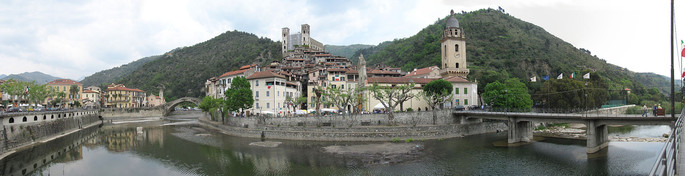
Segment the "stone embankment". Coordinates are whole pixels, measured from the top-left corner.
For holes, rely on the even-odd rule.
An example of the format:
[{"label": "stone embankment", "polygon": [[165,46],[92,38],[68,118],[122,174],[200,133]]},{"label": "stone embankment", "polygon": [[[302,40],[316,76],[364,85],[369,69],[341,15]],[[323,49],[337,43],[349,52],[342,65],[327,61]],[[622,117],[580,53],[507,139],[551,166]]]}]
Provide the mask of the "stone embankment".
[{"label": "stone embankment", "polygon": [[52,112],[20,113],[0,114],[0,123],[3,127],[0,131],[3,136],[0,140],[0,157],[3,157],[10,153],[14,152],[15,149],[30,145],[37,143],[43,143],[61,136],[78,131],[85,128],[102,123],[98,111],[74,111]]},{"label": "stone embankment", "polygon": [[224,125],[220,122],[212,121],[205,117],[199,118],[200,124],[219,130],[224,133],[235,136],[256,138],[298,140],[333,141],[386,141],[412,139],[414,140],[451,138],[477,134],[505,131],[507,127],[504,122],[492,122],[476,123],[456,124],[449,113],[444,113],[438,119],[438,125],[431,125],[433,116],[424,116],[420,113],[397,113],[395,121],[391,122],[387,120],[387,114],[376,114],[364,115],[354,118],[335,116],[324,117],[270,118],[266,119],[233,117]]},{"label": "stone embankment", "polygon": [[[586,140],[586,130],[582,129],[572,128],[566,128],[562,126],[552,127],[547,129],[534,131],[535,136],[550,137],[558,138],[575,139],[579,139]],[[608,136],[609,140],[616,142],[665,142],[667,139],[667,137],[652,138],[634,137],[630,137]]]}]

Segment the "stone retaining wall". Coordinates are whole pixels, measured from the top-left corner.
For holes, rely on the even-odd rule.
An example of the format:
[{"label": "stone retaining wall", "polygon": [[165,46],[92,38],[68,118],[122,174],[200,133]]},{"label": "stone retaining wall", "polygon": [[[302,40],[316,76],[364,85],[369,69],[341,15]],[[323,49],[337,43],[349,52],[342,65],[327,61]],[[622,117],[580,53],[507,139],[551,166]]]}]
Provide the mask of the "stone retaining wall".
[{"label": "stone retaining wall", "polygon": [[36,141],[38,141],[63,134],[69,131],[83,128],[101,122],[97,111],[73,111],[71,112],[55,112],[33,113],[11,114],[4,114],[0,116],[2,124],[2,129],[0,129],[0,134],[2,134],[2,138],[0,138],[0,155],[16,148],[30,144]]},{"label": "stone retaining wall", "polygon": [[[378,126],[394,124],[402,126],[411,126],[432,125],[432,111],[424,111],[422,112],[412,112],[394,113],[395,118],[392,123],[388,119],[388,114],[372,114],[356,115],[352,117],[340,115],[335,115],[319,117],[265,117],[263,123],[258,123],[261,118],[255,117],[231,117],[227,118],[227,125],[238,127],[243,127],[246,125],[250,128],[257,126],[259,124],[274,125],[287,127],[294,126],[320,126],[324,123],[333,127],[347,127],[362,126],[363,123],[370,125]],[[450,110],[436,112],[437,116],[436,124],[452,124],[456,122]],[[204,113],[206,118],[209,119],[208,113]]]},{"label": "stone retaining wall", "polygon": [[266,126],[246,128],[227,125],[223,125],[219,122],[211,121],[204,117],[200,118],[200,124],[216,129],[226,134],[242,137],[261,138],[262,136],[266,139],[308,140],[323,141],[390,141],[396,139],[402,140],[411,138],[415,140],[428,139],[436,139],[458,137],[470,135],[502,131],[504,131],[508,128],[504,122],[491,122],[464,124],[448,124],[433,126],[420,125],[416,127],[408,126],[358,126],[349,128],[336,126],[337,127],[293,126]]},{"label": "stone retaining wall", "polygon": [[149,108],[118,108],[104,109],[100,109],[100,115],[106,120],[126,118],[132,118],[155,117],[162,117],[163,115],[163,109],[158,107],[151,107]]}]

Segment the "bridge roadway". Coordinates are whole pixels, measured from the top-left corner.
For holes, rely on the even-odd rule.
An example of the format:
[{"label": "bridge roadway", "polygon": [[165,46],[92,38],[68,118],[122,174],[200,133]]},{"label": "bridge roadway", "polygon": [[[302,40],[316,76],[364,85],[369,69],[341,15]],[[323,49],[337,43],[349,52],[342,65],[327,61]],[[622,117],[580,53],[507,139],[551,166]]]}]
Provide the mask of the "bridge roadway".
[{"label": "bridge roadway", "polygon": [[467,122],[469,118],[482,119],[490,119],[507,121],[508,129],[508,143],[529,142],[533,138],[534,122],[564,123],[581,123],[586,125],[587,153],[595,153],[608,146],[608,130],[607,125],[674,125],[676,119],[671,119],[670,115],[657,117],[643,117],[639,115],[594,114],[574,114],[570,113],[566,114],[558,113],[527,113],[503,112],[468,111],[455,111],[454,116],[462,123]]}]

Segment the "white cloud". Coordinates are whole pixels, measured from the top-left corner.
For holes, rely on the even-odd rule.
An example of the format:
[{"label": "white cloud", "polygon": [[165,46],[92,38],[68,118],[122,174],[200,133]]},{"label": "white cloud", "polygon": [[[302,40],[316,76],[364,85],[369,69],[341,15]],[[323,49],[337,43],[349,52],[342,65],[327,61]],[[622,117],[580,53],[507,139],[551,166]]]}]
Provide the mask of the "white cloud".
[{"label": "white cloud", "polygon": [[131,0],[87,0],[66,2],[56,1],[15,1],[3,2],[0,11],[4,12],[0,17],[0,63],[0,74],[7,74],[31,71],[39,71],[61,77],[74,78],[85,76],[147,56],[161,54],[174,48],[191,45],[207,40],[228,30],[241,30],[280,41],[281,27],[289,27],[292,33],[299,32],[300,24],[309,23],[312,29],[312,37],[326,44],[376,44],[384,41],[412,36],[426,26],[448,15],[450,9],[460,12],[500,6],[513,16],[540,26],[577,47],[585,48],[612,63],[637,71],[669,74],[668,47],[668,3],[647,1],[541,0],[522,0],[512,1],[490,0],[476,0],[454,1],[443,0],[409,1],[316,1],[294,0],[290,1],[268,0],[256,2],[249,1]]}]

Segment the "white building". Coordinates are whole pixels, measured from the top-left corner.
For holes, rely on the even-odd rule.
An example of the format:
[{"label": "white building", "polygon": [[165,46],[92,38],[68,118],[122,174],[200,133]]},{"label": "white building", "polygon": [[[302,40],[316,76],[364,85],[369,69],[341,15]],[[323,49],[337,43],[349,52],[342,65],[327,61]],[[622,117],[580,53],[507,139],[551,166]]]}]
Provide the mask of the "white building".
[{"label": "white building", "polygon": [[274,73],[271,71],[261,71],[263,72],[258,72],[251,75],[246,78],[251,86],[251,90],[253,91],[254,101],[253,107],[249,111],[253,114],[270,114],[283,116],[292,110],[287,107],[285,101],[288,96],[296,98],[301,96],[301,86],[299,82],[293,80],[289,77],[279,74]]}]

